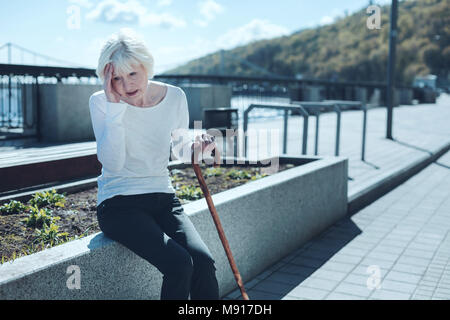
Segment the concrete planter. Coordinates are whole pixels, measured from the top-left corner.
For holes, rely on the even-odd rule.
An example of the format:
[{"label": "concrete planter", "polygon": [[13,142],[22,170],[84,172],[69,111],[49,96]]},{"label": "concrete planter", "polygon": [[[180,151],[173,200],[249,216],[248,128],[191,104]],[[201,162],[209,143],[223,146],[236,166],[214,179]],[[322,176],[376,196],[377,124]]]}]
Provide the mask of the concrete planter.
[{"label": "concrete planter", "polygon": [[[244,282],[252,278],[345,216],[347,212],[347,182],[348,166],[347,159],[342,157],[286,157],[279,157],[279,163],[294,163],[298,166],[214,195],[213,200],[218,212],[236,262]],[[107,238],[101,232],[90,236],[45,250],[0,266],[0,299],[159,299],[162,280],[162,274],[153,266],[121,245]],[[184,205],[185,211],[189,216],[215,258],[221,297],[237,287],[227,259],[204,198]]]}]

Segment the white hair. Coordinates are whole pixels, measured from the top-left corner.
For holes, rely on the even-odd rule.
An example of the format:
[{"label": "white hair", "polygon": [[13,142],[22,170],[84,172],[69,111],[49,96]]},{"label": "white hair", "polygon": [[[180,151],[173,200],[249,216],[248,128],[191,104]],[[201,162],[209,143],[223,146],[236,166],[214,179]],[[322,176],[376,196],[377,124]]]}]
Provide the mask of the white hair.
[{"label": "white hair", "polygon": [[131,28],[122,28],[118,32],[111,35],[103,46],[101,52],[96,71],[96,75],[104,82],[104,71],[105,67],[108,63],[112,62],[117,73],[120,74],[126,74],[132,72],[132,65],[137,65],[142,64],[147,72],[150,79],[154,77],[154,60],[145,43]]}]

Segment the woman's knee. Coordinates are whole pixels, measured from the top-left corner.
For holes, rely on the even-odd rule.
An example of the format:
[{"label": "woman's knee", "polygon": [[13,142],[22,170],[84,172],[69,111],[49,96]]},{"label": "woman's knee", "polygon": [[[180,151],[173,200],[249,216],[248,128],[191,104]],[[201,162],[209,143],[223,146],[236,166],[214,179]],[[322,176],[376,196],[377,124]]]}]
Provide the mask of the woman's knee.
[{"label": "woman's knee", "polygon": [[167,264],[165,269],[163,273],[169,275],[173,275],[179,277],[189,277],[193,274],[194,265],[193,261],[191,257],[187,251],[181,251],[173,253],[171,258],[167,260]]},{"label": "woman's knee", "polygon": [[216,270],[215,265],[215,261],[209,251],[200,251],[192,254],[194,269],[207,271],[210,269]]}]

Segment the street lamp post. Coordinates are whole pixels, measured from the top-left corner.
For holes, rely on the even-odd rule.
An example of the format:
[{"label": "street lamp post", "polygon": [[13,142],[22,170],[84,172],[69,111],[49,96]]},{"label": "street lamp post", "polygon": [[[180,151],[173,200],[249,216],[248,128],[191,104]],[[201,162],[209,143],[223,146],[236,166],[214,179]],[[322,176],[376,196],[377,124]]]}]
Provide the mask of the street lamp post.
[{"label": "street lamp post", "polygon": [[386,138],[393,140],[392,131],[393,114],[394,94],[394,86],[395,64],[396,45],[397,33],[397,22],[398,0],[392,0],[391,8],[390,27],[389,53],[387,79],[387,131]]}]

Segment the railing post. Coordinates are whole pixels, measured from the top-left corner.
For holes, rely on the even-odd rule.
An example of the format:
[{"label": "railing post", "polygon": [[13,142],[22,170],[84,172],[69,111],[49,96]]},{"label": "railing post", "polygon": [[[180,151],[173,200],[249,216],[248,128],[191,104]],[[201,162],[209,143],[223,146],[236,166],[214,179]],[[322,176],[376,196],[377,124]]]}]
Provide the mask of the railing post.
[{"label": "railing post", "polygon": [[320,112],[316,112],[316,124],[315,141],[315,155],[318,155],[318,146],[319,130],[319,120]]},{"label": "railing post", "polygon": [[252,108],[252,106],[249,106],[244,112],[244,121],[243,125],[244,137],[244,156],[246,159],[247,155],[247,147],[248,143],[247,139],[248,119],[248,114],[249,112]]},{"label": "railing post", "polygon": [[303,131],[303,137],[302,154],[305,155],[306,155],[307,151],[307,142],[308,130],[308,126],[309,118],[307,114],[306,115],[304,110],[303,109],[304,113],[303,116],[304,120]]},{"label": "railing post", "polygon": [[284,112],[284,124],[283,141],[283,154],[286,154],[287,152],[287,139],[288,121],[288,114],[289,110],[287,109],[285,109]]},{"label": "railing post", "polygon": [[367,120],[367,107],[364,103],[362,106],[363,112],[363,128],[362,141],[362,145],[361,160],[364,161],[365,161],[365,144],[366,138]]},{"label": "railing post", "polygon": [[337,103],[334,107],[337,114],[337,121],[336,136],[335,155],[335,156],[339,156],[340,137],[340,133],[341,117],[341,111],[338,104]]}]

